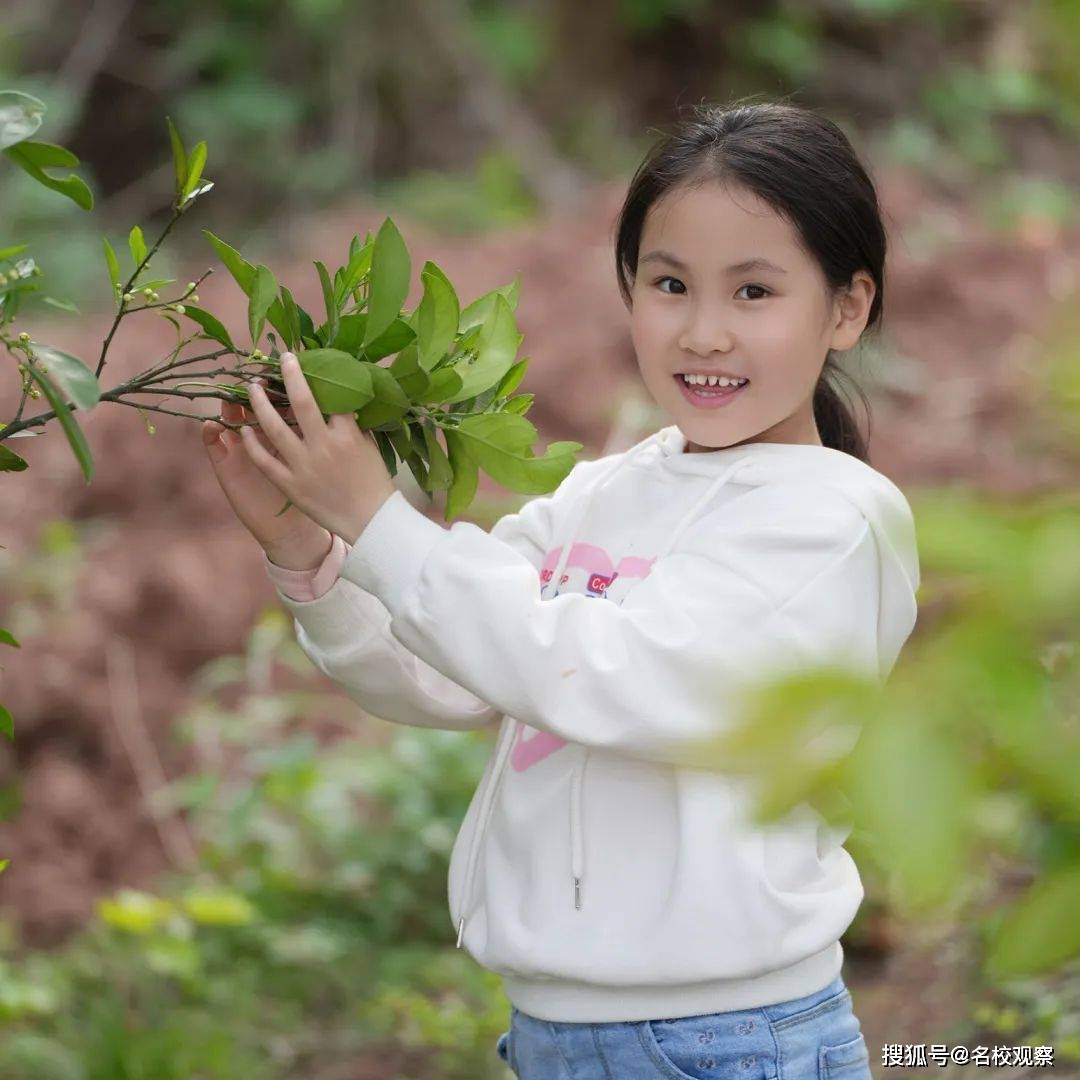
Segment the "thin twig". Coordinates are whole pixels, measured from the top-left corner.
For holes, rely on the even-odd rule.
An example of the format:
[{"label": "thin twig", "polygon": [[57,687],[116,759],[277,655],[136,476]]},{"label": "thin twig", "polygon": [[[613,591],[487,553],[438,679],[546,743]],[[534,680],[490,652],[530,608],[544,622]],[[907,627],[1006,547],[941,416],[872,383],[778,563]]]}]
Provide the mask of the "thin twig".
[{"label": "thin twig", "polygon": [[133,646],[127,639],[113,634],[109,639],[106,651],[107,682],[112,706],[110,712],[136,778],[145,806],[153,821],[166,854],[174,865],[187,872],[195,870],[198,864],[198,854],[187,825],[178,815],[161,808],[156,799],[158,793],[167,787],[168,781],[155,746],[144,724],[139,704],[137,676]]},{"label": "thin twig", "polygon": [[158,238],[144,258],[136,267],[134,271],[122,288],[119,306],[109,331],[103,343],[97,366],[95,370],[95,376],[99,376],[104,366],[106,354],[118,327],[125,314],[129,313],[122,296],[130,292],[135,281],[143,269],[150,261],[172,229],[182,216],[183,210],[174,209],[174,213]]}]

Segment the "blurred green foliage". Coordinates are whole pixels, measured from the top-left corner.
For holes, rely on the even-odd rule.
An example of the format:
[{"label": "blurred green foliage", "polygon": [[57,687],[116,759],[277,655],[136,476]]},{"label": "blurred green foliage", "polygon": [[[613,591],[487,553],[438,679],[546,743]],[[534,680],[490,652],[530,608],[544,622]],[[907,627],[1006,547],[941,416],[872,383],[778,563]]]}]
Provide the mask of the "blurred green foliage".
[{"label": "blurred green foliage", "polygon": [[348,738],[315,740],[304,719],[323,705],[335,722],[350,727],[363,715],[352,702],[320,691],[259,689],[276,664],[309,675],[313,668],[293,638],[291,618],[274,608],[256,622],[244,655],[216,658],[197,674],[192,706],[175,721],[179,737],[192,741],[205,765],[160,792],[157,812],[183,809],[200,843],[200,865],[192,874],[169,874],[153,894],[126,888],[98,902],[98,917],[60,952],[15,957],[9,940],[0,955],[0,1074],[7,1080],[173,1080],[313,1076],[322,1068],[366,1055],[376,1061],[413,1052],[432,1078],[503,1080],[508,1075],[493,1049],[510,1013],[498,979],[457,948],[445,901],[450,848],[490,748],[490,734],[399,729],[379,748]]},{"label": "blurred green foliage", "polygon": [[[529,115],[560,154],[595,179],[629,174],[645,146],[648,125],[669,121],[678,101],[768,89],[823,106],[845,126],[965,195],[980,178],[989,195],[1013,172],[1062,189],[1054,198],[1076,212],[1065,181],[1046,169],[1045,153],[1026,161],[1017,121],[1064,145],[1080,131],[1080,88],[1073,56],[1080,37],[1076,4],[1068,0],[987,9],[955,0],[842,0],[838,3],[777,4],[755,9],[698,0],[619,0],[606,27],[540,0],[463,0],[443,13],[458,22],[437,40],[402,7],[329,0],[151,0],[134,8],[84,92],[53,76],[62,69],[82,21],[74,15],[67,36],[51,31],[47,10],[23,3],[0,31],[0,80],[39,95],[81,156],[108,218],[144,219],[162,209],[153,199],[158,123],[167,112],[212,143],[222,182],[208,225],[234,235],[362,193],[382,198],[437,227],[462,233],[519,223],[540,211],[530,177],[493,116]],[[98,236],[68,208],[42,199],[23,178],[4,177],[0,193],[10,231],[31,243],[49,234],[53,253],[47,268],[57,289],[82,304],[97,296],[84,272]],[[463,82],[471,71],[486,78],[483,116]],[[602,38],[606,64],[595,65],[575,41]],[[693,43],[695,63],[687,76],[685,43]],[[118,119],[105,130],[95,119],[105,112]],[[874,93],[867,103],[864,80],[872,70]],[[1009,217],[991,214],[990,222],[1009,229]]]}]

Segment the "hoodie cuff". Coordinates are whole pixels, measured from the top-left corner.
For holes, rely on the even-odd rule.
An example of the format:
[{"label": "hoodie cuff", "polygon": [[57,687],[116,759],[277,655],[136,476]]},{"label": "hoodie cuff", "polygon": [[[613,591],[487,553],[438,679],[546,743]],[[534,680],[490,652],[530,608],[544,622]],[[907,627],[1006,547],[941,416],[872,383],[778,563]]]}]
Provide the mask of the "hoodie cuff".
[{"label": "hoodie cuff", "polygon": [[380,507],[353,544],[340,570],[340,575],[367,591],[379,597],[387,608],[393,612],[399,610],[406,593],[415,587],[425,560],[439,541],[448,535],[448,531],[411,505],[402,491],[396,490]]},{"label": "hoodie cuff", "polygon": [[264,551],[264,565],[270,579],[278,590],[291,599],[303,602],[318,598],[329,590],[339,575],[341,565],[348,553],[348,545],[340,536],[332,533],[332,544],[322,563],[312,569],[298,570],[281,567],[271,561]]}]

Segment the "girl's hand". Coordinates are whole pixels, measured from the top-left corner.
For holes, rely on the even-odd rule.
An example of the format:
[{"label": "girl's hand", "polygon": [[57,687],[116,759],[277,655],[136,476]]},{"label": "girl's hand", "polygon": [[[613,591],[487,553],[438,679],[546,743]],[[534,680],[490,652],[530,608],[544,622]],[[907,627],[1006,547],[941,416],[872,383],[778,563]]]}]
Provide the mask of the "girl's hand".
[{"label": "girl's hand", "polygon": [[[202,438],[211,465],[226,497],[240,521],[267,552],[295,545],[298,549],[313,550],[325,546],[326,530],[294,505],[277,517],[287,498],[271,483],[243,449],[241,435],[210,418],[201,425]],[[240,402],[224,401],[221,407],[221,418],[230,423],[250,424],[254,416]],[[265,447],[268,454],[275,451],[261,432],[253,436]]]},{"label": "girl's hand", "polygon": [[334,414],[325,422],[295,355],[287,352],[281,357],[281,371],[291,409],[299,424],[301,435],[289,427],[273,408],[261,386],[252,385],[249,400],[264,433],[278,457],[247,426],[241,430],[243,444],[251,460],[264,477],[308,517],[352,545],[380,507],[396,490],[373,436],[358,427],[352,413]]}]

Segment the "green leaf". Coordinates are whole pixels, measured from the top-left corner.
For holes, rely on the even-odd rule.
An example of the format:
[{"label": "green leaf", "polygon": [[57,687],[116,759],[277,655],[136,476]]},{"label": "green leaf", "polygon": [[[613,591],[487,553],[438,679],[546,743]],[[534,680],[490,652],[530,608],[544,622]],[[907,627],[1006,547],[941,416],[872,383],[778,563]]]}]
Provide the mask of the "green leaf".
[{"label": "green leaf", "polygon": [[[11,713],[2,705],[0,705],[0,733],[4,734],[10,739],[14,740],[14,723]],[[0,860],[0,872],[7,868],[9,860]]]},{"label": "green leaf", "polygon": [[994,933],[986,966],[996,981],[1055,971],[1080,954],[1080,920],[1076,916],[1080,906],[1080,865],[1073,863],[1042,875],[1006,914]]},{"label": "green leaf", "polygon": [[207,145],[205,141],[199,141],[191,152],[188,162],[188,174],[182,189],[180,203],[185,202],[194,192],[201,178],[207,157]]},{"label": "green leaf", "polygon": [[167,116],[166,121],[168,128],[174,164],[175,182],[175,190],[178,200],[183,193],[184,186],[188,175],[188,166],[186,150],[182,140],[171,118]]},{"label": "green leaf", "polygon": [[136,225],[131,229],[128,239],[129,248],[134,264],[136,270],[140,268],[147,255],[147,249],[141,228]]},{"label": "green leaf", "polygon": [[451,521],[466,509],[474,499],[478,486],[478,464],[468,453],[466,440],[460,437],[455,429],[444,428],[443,431],[447,446],[449,460],[454,476],[447,493],[444,517],[447,522]]},{"label": "green leaf", "polygon": [[202,231],[214,247],[220,259],[245,294],[250,297],[254,287],[256,276],[256,269],[235,249],[206,229]]},{"label": "green leaf", "polygon": [[173,284],[176,279],[152,279],[150,280],[140,281],[138,287],[141,290],[150,289],[155,291],[169,284]]},{"label": "green leaf", "polygon": [[355,356],[362,352],[361,345],[367,321],[367,314],[363,312],[354,312],[340,316],[338,331],[331,343],[332,347],[338,348]]},{"label": "green leaf", "polygon": [[184,314],[198,324],[206,336],[218,342],[234,352],[238,352],[225,327],[216,317],[209,312],[191,304],[184,303]]},{"label": "green leaf", "polygon": [[416,332],[406,321],[397,317],[380,336],[364,348],[363,355],[368,361],[376,361],[390,355],[397,354],[415,340]]},{"label": "green leaf", "polygon": [[93,196],[89,188],[81,178],[74,174],[59,178],[51,177],[36,163],[35,158],[42,155],[35,149],[49,144],[37,144],[24,141],[7,147],[2,152],[39,183],[69,198],[84,210],[92,210],[94,203]]},{"label": "green leaf", "polygon": [[260,263],[256,268],[256,275],[249,301],[248,324],[253,346],[257,346],[266,320],[266,315],[270,306],[277,298],[278,287],[271,270]]},{"label": "green leaf", "polygon": [[508,397],[520,383],[527,369],[529,358],[523,358],[510,368],[499,384],[495,392],[494,398]]},{"label": "green leaf", "polygon": [[117,257],[111,244],[107,238],[103,236],[102,239],[103,247],[111,281],[115,285],[122,285],[121,271]]},{"label": "green leaf", "polygon": [[79,158],[69,150],[55,144],[36,141],[25,141],[20,144],[20,149],[30,163],[42,169],[51,167],[66,168],[73,168],[79,166]]},{"label": "green leaf", "polygon": [[410,257],[402,236],[391,218],[387,216],[375,237],[370,280],[370,293],[368,303],[368,319],[362,344],[364,348],[379,337],[400,313],[409,289]]},{"label": "green leaf", "polygon": [[515,396],[506,402],[501,411],[524,415],[532,405],[535,395],[531,393]]},{"label": "green leaf", "polygon": [[284,315],[286,330],[282,334],[289,349],[294,350],[301,346],[302,329],[299,310],[291,291],[283,285],[279,289]]},{"label": "green leaf", "polygon": [[387,367],[355,361],[353,363],[361,363],[369,369],[371,375],[373,396],[371,401],[356,412],[357,421],[364,429],[370,429],[404,417],[411,404],[397,380]]},{"label": "green leaf", "polygon": [[442,270],[435,263],[427,261],[420,276],[425,291],[414,316],[416,332],[419,342],[419,365],[428,372],[444,357],[456,338],[460,314],[458,298],[453,286]]},{"label": "green leaf", "polygon": [[414,454],[406,463],[416,479],[418,485],[424,492],[430,496],[432,492],[429,480],[428,471],[426,465],[418,455]]},{"label": "green leaf", "polygon": [[439,443],[437,438],[435,424],[429,419],[425,418],[421,423],[429,461],[429,480],[432,488],[439,489],[448,488],[453,481],[454,475],[448,456]]},{"label": "green leaf", "polygon": [[0,248],[0,261],[7,260],[29,249],[29,244],[20,244],[3,248]]},{"label": "green leaf", "polygon": [[415,453],[412,443],[411,433],[408,425],[392,427],[386,433],[399,458],[403,461]]},{"label": "green leaf", "polygon": [[[250,299],[256,287],[257,273],[256,267],[250,263],[236,250],[208,230],[202,230],[214,247],[222,261],[236,282]],[[280,300],[275,295],[265,316],[283,337],[287,337],[288,331],[284,309]]]},{"label": "green leaf", "polygon": [[946,897],[956,868],[963,865],[973,843],[969,832],[974,818],[972,776],[961,739],[947,734],[943,725],[935,725],[929,709],[920,716],[906,717],[903,723],[878,723],[865,726],[853,755],[852,788],[860,818],[872,833],[884,863],[890,866],[894,886],[911,910],[932,908]]},{"label": "green leaf", "polygon": [[373,430],[372,434],[377,444],[387,469],[391,477],[397,476],[397,458],[394,452],[393,446],[386,432],[378,430]]},{"label": "green leaf", "polygon": [[[0,443],[0,471],[23,471],[28,467],[28,463],[21,457]],[[6,632],[0,630],[0,635]]]},{"label": "green leaf", "polygon": [[21,649],[21,645],[11,632],[4,628],[0,628],[0,644],[4,644]]},{"label": "green leaf", "polygon": [[41,299],[43,303],[61,310],[77,314],[81,313],[78,307],[73,302],[61,300],[48,296],[46,296]]},{"label": "green leaf", "polygon": [[468,356],[455,362],[453,367],[462,377],[463,385],[446,403],[452,403],[473,397],[499,382],[514,364],[514,358],[522,337],[518,333],[512,308],[502,294],[495,294],[491,317],[483,325],[480,335],[475,356]]},{"label": "green leaf", "polygon": [[398,381],[404,393],[412,400],[418,401],[423,400],[430,381],[430,376],[419,367],[416,339],[400,350],[390,365],[389,370]]},{"label": "green leaf", "polygon": [[33,347],[34,355],[38,365],[46,372],[53,383],[63,391],[65,399],[84,411],[92,409],[100,400],[100,386],[94,373],[80,359],[63,351],[34,343]]},{"label": "green leaf", "polygon": [[88,484],[92,478],[94,469],[92,456],[84,434],[64,399],[48,378],[36,370],[35,364],[28,364],[27,369],[30,378],[39,386],[55,412]]},{"label": "green leaf", "polygon": [[45,103],[31,95],[16,91],[0,91],[0,151],[21,142],[35,133],[41,125],[46,109]]},{"label": "green leaf", "polygon": [[478,298],[470,304],[461,312],[458,329],[459,333],[463,333],[475,326],[487,322],[493,311],[496,296],[501,295],[507,302],[512,310],[516,310],[520,288],[520,277],[515,277],[514,282],[485,294]]},{"label": "green leaf", "polygon": [[374,397],[372,374],[373,365],[358,361],[347,353],[331,348],[314,348],[297,353],[298,360],[321,412],[328,415],[355,411],[367,405]]},{"label": "green leaf", "polygon": [[176,909],[172,902],[140,890],[121,888],[113,898],[102,898],[97,903],[97,914],[104,923],[114,928],[137,935],[148,935],[175,917]]},{"label": "green leaf", "polygon": [[341,279],[337,282],[335,294],[339,307],[344,303],[349,294],[353,292],[361,281],[370,271],[372,261],[374,245],[370,239],[360,246],[359,237],[354,237],[350,247],[350,258],[341,275]]},{"label": "green leaf", "polygon": [[321,285],[326,313],[326,322],[320,330],[319,336],[330,345],[337,335],[339,324],[339,313],[332,283],[326,267],[320,260],[314,263],[317,270]]},{"label": "green leaf", "polygon": [[465,442],[469,455],[496,481],[513,491],[534,494],[551,492],[559,485],[575,464],[573,454],[583,448],[583,444],[567,441],[550,443],[543,457],[535,457],[531,448],[537,437],[536,428],[526,419],[510,412],[466,416],[454,430]]},{"label": "green leaf", "polygon": [[443,403],[451,399],[461,388],[463,384],[462,377],[452,368],[440,368],[430,375],[428,386],[424,390],[412,395],[414,399],[423,403]]},{"label": "green leaf", "polygon": [[192,888],[185,893],[181,902],[186,912],[196,923],[206,925],[233,926],[248,925],[258,916],[255,908],[242,894],[224,889],[201,886]]}]

